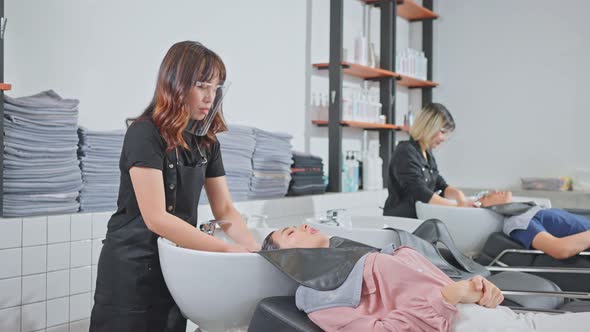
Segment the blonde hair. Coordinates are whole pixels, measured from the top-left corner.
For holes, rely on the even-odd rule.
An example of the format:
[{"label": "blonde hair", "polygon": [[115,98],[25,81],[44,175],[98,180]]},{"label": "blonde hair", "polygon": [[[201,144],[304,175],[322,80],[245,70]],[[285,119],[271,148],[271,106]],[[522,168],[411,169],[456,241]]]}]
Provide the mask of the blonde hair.
[{"label": "blonde hair", "polygon": [[444,105],[437,103],[430,103],[421,110],[410,128],[409,133],[413,139],[421,143],[428,148],[429,148],[430,143],[434,137],[442,128],[452,132],[455,128],[455,123],[453,117]]}]

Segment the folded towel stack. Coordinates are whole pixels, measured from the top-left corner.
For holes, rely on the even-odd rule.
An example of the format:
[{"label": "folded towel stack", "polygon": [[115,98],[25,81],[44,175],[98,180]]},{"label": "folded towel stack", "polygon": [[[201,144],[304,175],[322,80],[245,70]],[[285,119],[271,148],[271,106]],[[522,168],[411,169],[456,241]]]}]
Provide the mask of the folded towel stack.
[{"label": "folded towel stack", "polygon": [[290,174],[290,168],[292,161],[292,156],[291,151],[292,147],[291,142],[292,136],[284,133],[273,133],[259,129],[255,129],[256,144],[252,160],[253,172],[250,184],[250,188],[249,199],[264,199],[282,197],[286,195],[291,177]]},{"label": "folded towel stack", "polygon": [[4,216],[26,216],[77,212],[79,208],[78,196],[82,185],[81,173],[77,156],[78,143],[77,124],[79,100],[65,99],[50,89],[32,96],[17,98],[4,97],[5,114],[4,125],[5,136],[4,141]]},{"label": "folded towel stack", "polygon": [[[217,137],[220,143],[220,148],[228,185],[233,201],[244,201],[248,199],[250,180],[252,173],[252,157],[256,143],[254,128],[243,126],[232,125],[228,127],[228,131],[218,134]],[[201,195],[200,204],[207,204],[208,202],[204,189]]]},{"label": "folded towel stack", "polygon": [[96,211],[113,211],[116,209],[120,178],[119,161],[125,133],[125,130],[105,131],[94,131],[80,126],[78,133],[80,141],[78,155],[81,161],[80,166],[82,170],[83,187],[80,194],[80,210],[85,212]]},{"label": "folded towel stack", "polygon": [[325,186],[323,176],[323,163],[321,158],[316,156],[299,152],[293,151],[293,163],[291,167],[291,175],[292,179],[290,183],[288,195],[293,196],[317,194],[323,194],[325,191]]}]

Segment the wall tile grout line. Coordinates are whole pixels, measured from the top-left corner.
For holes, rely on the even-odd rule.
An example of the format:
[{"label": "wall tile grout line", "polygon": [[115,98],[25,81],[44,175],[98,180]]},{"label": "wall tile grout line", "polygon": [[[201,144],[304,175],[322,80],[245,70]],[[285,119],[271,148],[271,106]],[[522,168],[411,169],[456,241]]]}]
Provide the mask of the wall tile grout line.
[{"label": "wall tile grout line", "polygon": [[48,305],[47,301],[48,295],[47,272],[48,268],[48,258],[49,234],[49,217],[46,217],[46,247],[46,253],[45,284],[46,289],[45,294],[45,322],[44,326],[47,327],[48,317]]},{"label": "wall tile grout line", "polygon": [[69,217],[70,221],[69,223],[70,229],[70,233],[69,244],[70,248],[69,253],[69,261],[68,268],[69,268],[68,272],[69,276],[68,275],[69,280],[68,285],[68,305],[67,309],[68,325],[68,331],[70,330],[70,326],[71,306],[71,294],[70,296],[71,288],[71,282],[72,282],[71,278],[72,250],[72,229],[73,219],[71,214]]},{"label": "wall tile grout line", "polygon": [[[43,300],[38,300],[40,301],[36,301],[25,304],[27,305],[38,304],[38,303],[47,302]],[[24,305],[20,304],[22,305],[16,305],[8,307],[1,309],[2,310],[14,308],[18,307],[22,307]],[[68,297],[70,296],[61,296],[51,299],[52,300],[63,299]],[[84,292],[80,293],[74,294],[77,295],[88,293],[89,292]]]},{"label": "wall tile grout line", "polygon": [[24,293],[23,288],[23,282],[22,278],[24,265],[23,263],[24,257],[24,252],[23,248],[24,240],[24,218],[21,218],[21,268],[20,275],[21,283],[20,281],[21,286],[20,317],[19,325],[20,327],[21,332],[22,332],[23,328],[23,293]]}]

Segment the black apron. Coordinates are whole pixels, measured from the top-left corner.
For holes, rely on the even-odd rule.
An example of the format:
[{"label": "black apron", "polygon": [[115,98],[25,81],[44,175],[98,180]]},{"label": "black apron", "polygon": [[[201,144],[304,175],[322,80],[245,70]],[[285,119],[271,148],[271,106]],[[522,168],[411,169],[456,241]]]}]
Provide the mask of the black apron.
[{"label": "black apron", "polygon": [[[132,211],[127,211],[119,221],[114,215],[109,222],[108,230],[99,259],[95,296],[95,304],[92,310],[90,332],[124,332],[186,332],[186,321],[170,294],[163,277],[159,260],[157,242],[158,236],[147,228],[138,208],[132,207]],[[163,171],[166,201],[166,210],[196,227],[196,211],[201,190],[204,183],[206,167],[199,163],[195,166],[183,166],[178,157],[177,149],[167,153]]]}]

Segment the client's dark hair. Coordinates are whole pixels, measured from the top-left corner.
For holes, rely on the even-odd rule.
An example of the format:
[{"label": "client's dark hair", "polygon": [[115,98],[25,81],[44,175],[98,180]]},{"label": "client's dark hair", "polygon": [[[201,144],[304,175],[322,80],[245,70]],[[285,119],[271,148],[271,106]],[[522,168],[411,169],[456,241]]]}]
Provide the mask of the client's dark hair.
[{"label": "client's dark hair", "polygon": [[280,246],[272,239],[272,235],[276,232],[274,231],[273,231],[267,235],[262,244],[261,249],[261,250],[265,251],[266,250],[276,250],[280,249]]}]

